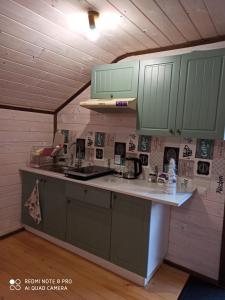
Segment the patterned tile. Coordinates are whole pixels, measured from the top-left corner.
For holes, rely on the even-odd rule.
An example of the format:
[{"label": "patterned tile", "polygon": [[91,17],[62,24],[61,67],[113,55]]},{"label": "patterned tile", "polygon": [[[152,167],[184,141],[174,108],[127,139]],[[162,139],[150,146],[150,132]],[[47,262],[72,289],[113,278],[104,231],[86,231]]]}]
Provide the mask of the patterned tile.
[{"label": "patterned tile", "polygon": [[155,166],[158,166],[159,172],[162,172],[163,170],[163,157],[164,153],[162,152],[151,152],[150,157],[150,166],[154,169]]},{"label": "patterned tile", "polygon": [[195,161],[191,160],[180,159],[179,162],[178,171],[178,175],[182,177],[184,177],[193,178],[194,174],[194,162]]}]

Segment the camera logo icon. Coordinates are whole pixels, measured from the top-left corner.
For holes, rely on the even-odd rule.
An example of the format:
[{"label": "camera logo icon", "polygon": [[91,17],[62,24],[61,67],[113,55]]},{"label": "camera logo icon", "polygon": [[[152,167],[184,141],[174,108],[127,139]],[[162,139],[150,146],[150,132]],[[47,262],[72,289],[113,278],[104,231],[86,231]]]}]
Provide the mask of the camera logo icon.
[{"label": "camera logo icon", "polygon": [[10,286],[10,290],[17,290],[17,291],[21,290],[21,280],[19,279],[10,279],[9,282]]}]

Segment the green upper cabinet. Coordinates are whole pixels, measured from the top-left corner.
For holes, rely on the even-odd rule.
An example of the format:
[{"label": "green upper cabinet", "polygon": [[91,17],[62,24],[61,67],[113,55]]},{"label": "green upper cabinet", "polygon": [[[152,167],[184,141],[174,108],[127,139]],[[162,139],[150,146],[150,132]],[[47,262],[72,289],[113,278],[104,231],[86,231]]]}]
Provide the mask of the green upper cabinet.
[{"label": "green upper cabinet", "polygon": [[136,98],[137,96],[138,87],[139,65],[139,61],[129,61],[131,62],[118,63],[110,64],[95,66],[92,71],[91,86],[91,98],[97,98],[101,99],[103,98],[107,99],[118,98]]},{"label": "green upper cabinet", "polygon": [[180,64],[180,56],[172,56],[163,58],[153,59],[146,61],[141,61],[140,66],[139,88],[138,97],[138,105],[137,128],[140,133],[154,135],[172,135],[175,131],[175,124],[177,101]]},{"label": "green upper cabinet", "polygon": [[176,127],[178,132],[185,136],[211,138],[224,138],[225,112],[225,77],[224,73],[225,69],[225,49],[221,49],[219,50],[203,51],[190,53],[182,56],[178,102],[177,112]]},{"label": "green upper cabinet", "polygon": [[140,71],[138,101],[138,108],[137,129],[139,133],[153,135],[181,135],[187,137],[212,138],[224,138],[224,133],[225,121],[224,117],[225,113],[225,48],[220,50],[202,51],[190,53],[180,56],[167,57],[141,62],[140,67]]}]

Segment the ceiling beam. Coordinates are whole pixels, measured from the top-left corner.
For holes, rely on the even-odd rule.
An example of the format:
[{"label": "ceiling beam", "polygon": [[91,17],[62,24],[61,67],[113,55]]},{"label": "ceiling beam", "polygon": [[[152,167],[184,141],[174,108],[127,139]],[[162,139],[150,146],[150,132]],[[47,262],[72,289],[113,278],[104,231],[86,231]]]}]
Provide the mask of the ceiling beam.
[{"label": "ceiling beam", "polygon": [[0,104],[0,109],[7,109],[11,110],[24,111],[37,113],[50,114],[54,114],[54,111],[51,111],[39,109],[31,108],[16,106],[10,105]]}]

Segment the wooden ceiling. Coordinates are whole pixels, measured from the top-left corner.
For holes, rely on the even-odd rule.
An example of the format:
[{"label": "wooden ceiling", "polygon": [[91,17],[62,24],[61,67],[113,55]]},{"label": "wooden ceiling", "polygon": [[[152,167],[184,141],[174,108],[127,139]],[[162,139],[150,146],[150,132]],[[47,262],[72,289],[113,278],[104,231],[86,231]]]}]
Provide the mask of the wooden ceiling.
[{"label": "wooden ceiling", "polygon": [[[87,0],[0,0],[0,104],[52,111],[54,111],[85,84],[90,80],[91,67],[96,64],[110,63],[117,57],[126,53],[148,49],[157,51],[163,48],[177,46],[196,41],[200,42],[206,39],[215,38],[221,39],[225,34],[225,0]],[[70,30],[67,23],[67,15],[76,12],[86,11],[90,9],[95,9],[101,14],[105,12],[117,13],[120,17],[120,25],[113,31],[104,31],[96,42],[92,42],[83,35]]]}]

